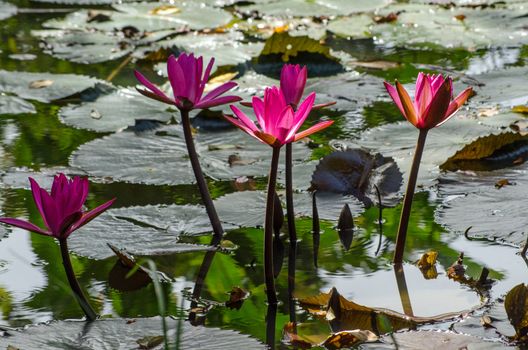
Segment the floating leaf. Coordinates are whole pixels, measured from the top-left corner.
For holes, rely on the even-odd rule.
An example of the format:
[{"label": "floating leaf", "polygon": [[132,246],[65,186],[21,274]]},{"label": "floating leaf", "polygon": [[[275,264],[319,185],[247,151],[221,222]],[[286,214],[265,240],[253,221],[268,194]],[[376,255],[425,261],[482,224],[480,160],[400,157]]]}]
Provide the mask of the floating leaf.
[{"label": "floating leaf", "polygon": [[0,93],[0,114],[35,114],[36,110],[34,106],[29,102],[17,97],[13,96],[1,95]]},{"label": "floating leaf", "polygon": [[367,342],[374,342],[378,340],[378,336],[376,336],[372,331],[365,330],[355,329],[357,330],[344,331],[338,332],[331,335],[321,344],[328,349],[334,350],[335,349],[341,349],[354,347],[360,344]]},{"label": "floating leaf", "polygon": [[[520,104],[524,104],[528,103],[528,92],[521,88],[525,82],[523,78],[528,72],[528,67],[506,67],[508,68],[496,70],[486,73],[474,76],[471,80],[462,81],[471,85],[476,85],[474,89],[477,94],[469,101],[472,103],[478,103],[485,106],[492,107],[498,104],[507,107],[512,107]],[[514,114],[518,118],[518,114]]]},{"label": "floating leaf", "polygon": [[423,274],[425,279],[433,279],[437,278],[438,274],[436,268],[436,261],[438,253],[434,251],[430,251],[423,254],[416,264],[419,267]]},{"label": "floating leaf", "polygon": [[[58,321],[28,327],[22,330],[9,332],[10,336],[0,337],[0,345],[3,349],[9,345],[19,347],[23,349],[43,349],[50,350],[77,349],[83,348],[90,349],[138,349],[138,338],[145,340],[149,343],[162,333],[161,317],[152,318],[137,318],[130,322],[125,319],[103,318],[89,324],[79,321]],[[195,327],[184,321],[171,319],[166,319],[169,339],[176,339],[174,332],[179,329],[179,349],[202,349],[206,350],[231,349],[236,350],[249,349],[265,349],[264,345],[249,336],[232,331],[215,328]]]},{"label": "floating leaf", "polygon": [[254,5],[236,7],[240,11],[250,13],[256,11],[264,15],[286,17],[292,16],[301,17],[307,17],[314,16],[318,17],[325,16],[346,15],[356,13],[373,11],[381,7],[388,5],[391,1],[383,0],[356,0],[352,2],[345,0],[322,0],[316,1],[292,0],[277,0],[264,3],[259,3]]},{"label": "floating leaf", "polygon": [[128,88],[112,89],[110,93],[102,95],[92,102],[86,102],[79,105],[69,105],[61,108],[59,112],[59,117],[65,124],[80,128],[102,132],[119,131],[129,126],[133,126],[136,120],[146,118],[163,122],[169,121],[173,115],[167,111],[167,106],[151,99],[145,98],[134,89]]},{"label": "floating leaf", "polygon": [[353,195],[368,206],[372,206],[377,196],[374,186],[378,186],[383,198],[386,203],[390,201],[389,197],[398,198],[397,194],[400,189],[402,181],[402,176],[394,160],[390,157],[384,157],[379,153],[372,155],[361,149],[349,149],[342,152],[335,152],[322,158],[312,176],[312,189],[319,191],[335,192],[347,195]]},{"label": "floating leaf", "polygon": [[328,30],[340,36],[346,37],[348,39],[358,39],[371,38],[370,27],[374,22],[371,16],[367,15],[355,15],[357,16],[344,17],[331,21],[328,26]]},{"label": "floating leaf", "polygon": [[[13,72],[0,70],[0,92],[12,93],[17,95],[21,98],[40,101],[45,103],[65,98],[84,91],[95,86],[99,81],[90,77],[72,74],[33,73],[25,72]],[[53,81],[53,84],[49,84],[40,88],[31,88],[30,85],[40,81]]]},{"label": "floating leaf", "polygon": [[354,231],[354,226],[352,214],[348,205],[349,204],[345,204],[340,214],[337,227],[339,236],[341,242],[347,251],[349,249],[353,239]]},{"label": "floating leaf", "polygon": [[512,108],[512,112],[526,114],[528,114],[528,106],[524,105],[520,105],[516,106],[513,106]]},{"label": "floating leaf", "polygon": [[231,308],[240,309],[244,300],[249,296],[248,292],[239,287],[233,287],[229,294],[230,296],[229,300],[226,303],[226,307]]},{"label": "floating leaf", "polygon": [[164,340],[164,336],[146,336],[136,341],[139,346],[139,349],[152,349],[162,344]]}]

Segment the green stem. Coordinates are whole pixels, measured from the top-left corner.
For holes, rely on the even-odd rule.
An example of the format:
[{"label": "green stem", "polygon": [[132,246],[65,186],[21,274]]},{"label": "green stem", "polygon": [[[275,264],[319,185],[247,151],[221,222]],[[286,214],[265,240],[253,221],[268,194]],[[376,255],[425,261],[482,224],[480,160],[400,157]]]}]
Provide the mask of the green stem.
[{"label": "green stem", "polygon": [[396,245],[393,263],[398,264],[402,263],[408,226],[416,182],[419,168],[424,148],[428,129],[420,129],[420,131],[410,172],[408,180],[407,188],[404,199],[403,206],[401,213],[400,222],[396,241]]},{"label": "green stem", "polygon": [[193,140],[191,125],[189,115],[189,111],[185,110],[180,110],[182,119],[183,130],[186,144],[193,171],[200,191],[201,197],[212,226],[215,237],[222,237],[224,232],[219,218],[210,195],[200,164]]},{"label": "green stem", "polygon": [[285,180],[286,192],[287,217],[288,225],[289,238],[290,242],[296,242],[297,240],[295,221],[295,217],[293,199],[292,171],[292,143],[288,143],[286,146],[286,162],[285,166],[286,170],[285,174],[286,176]]},{"label": "green stem", "polygon": [[267,196],[264,232],[264,266],[266,290],[268,302],[271,306],[278,303],[274,282],[273,261],[273,219],[275,196],[276,181],[280,149],[279,147],[273,147],[272,159],[268,181]]},{"label": "green stem", "polygon": [[96,312],[94,311],[85,295],[82,290],[76,278],[71,262],[70,258],[67,244],[67,240],[65,239],[59,239],[60,249],[64,267],[68,281],[73,292],[80,306],[85,314],[88,321],[92,321],[96,320],[97,316]]}]

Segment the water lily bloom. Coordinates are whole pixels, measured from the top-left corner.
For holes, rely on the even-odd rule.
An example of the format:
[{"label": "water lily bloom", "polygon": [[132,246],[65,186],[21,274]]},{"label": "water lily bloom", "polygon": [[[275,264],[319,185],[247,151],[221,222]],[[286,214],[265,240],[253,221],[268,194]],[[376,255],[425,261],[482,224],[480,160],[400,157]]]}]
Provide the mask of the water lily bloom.
[{"label": "water lily bloom", "polygon": [[285,64],[281,70],[280,81],[280,88],[284,95],[287,104],[289,104],[295,107],[299,104],[303,94],[307,78],[307,70],[306,66],[300,67],[300,65]]},{"label": "water lily bloom", "polygon": [[306,137],[331,125],[334,121],[323,121],[301,132],[297,132],[308,116],[313,107],[315,99],[315,93],[311,93],[299,106],[295,111],[287,102],[283,92],[275,86],[270,88],[265,88],[264,99],[257,97],[253,97],[252,101],[252,105],[259,127],[239,109],[235,106],[230,106],[236,117],[230,116],[225,116],[227,120],[258,140],[274,147],[280,147],[285,144],[297,141],[302,138]]},{"label": "water lily bloom", "polygon": [[403,116],[418,129],[430,129],[442,124],[455,114],[458,110],[467,100],[472,92],[471,86],[462,92],[453,100],[453,83],[450,77],[444,78],[441,74],[435,75],[424,74],[420,72],[417,77],[414,102],[409,95],[403,86],[397,80],[393,86],[386,82],[384,83],[388,92],[400,110]]},{"label": "water lily bloom", "polygon": [[113,199],[89,211],[84,211],[83,206],[86,200],[88,193],[88,180],[77,176],[72,179],[68,179],[64,174],[60,173],[54,179],[52,186],[51,193],[40,187],[34,179],[29,178],[32,193],[34,201],[47,229],[43,229],[32,223],[22,220],[14,218],[0,218],[0,222],[34,232],[40,234],[54,237],[61,240],[65,239],[74,231],[80,228],[95,218],[102,213],[112,205],[115,199]]},{"label": "water lily bloom", "polygon": [[173,93],[173,99],[168,96],[140,73],[136,70],[134,73],[139,82],[147,88],[145,89],[136,89],[142,94],[146,96],[168,104],[174,105],[181,110],[187,110],[208,108],[224,104],[236,102],[242,99],[237,96],[220,96],[236,86],[236,82],[227,82],[217,87],[203,97],[204,90],[209,78],[214,62],[214,57],[210,60],[204,72],[203,71],[203,57],[196,58],[193,54],[181,53],[177,59],[172,55],[168,58],[167,69],[169,79]]}]

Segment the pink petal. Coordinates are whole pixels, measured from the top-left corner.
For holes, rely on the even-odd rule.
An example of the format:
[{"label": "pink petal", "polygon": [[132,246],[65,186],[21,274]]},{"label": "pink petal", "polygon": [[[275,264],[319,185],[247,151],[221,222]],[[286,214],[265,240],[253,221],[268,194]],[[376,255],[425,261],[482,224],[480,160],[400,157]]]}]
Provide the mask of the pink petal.
[{"label": "pink petal", "polygon": [[230,90],[236,86],[237,86],[237,82],[227,82],[217,87],[209,92],[200,102],[205,102],[209,100],[213,99],[221,95],[227,91]]},{"label": "pink petal", "polygon": [[286,139],[290,139],[294,136],[306,119],[311,111],[316,97],[316,95],[313,91],[301,104],[295,113],[295,117],[294,123],[287,136]]},{"label": "pink petal", "polygon": [[413,103],[409,95],[403,86],[403,85],[396,81],[396,89],[404,111],[404,117],[410,122],[414,125],[417,126],[419,119],[416,111],[415,111]]},{"label": "pink petal", "polygon": [[397,91],[395,87],[386,82],[384,82],[384,85],[387,91],[393,100],[394,102],[400,110],[400,111],[405,118],[405,111],[402,104],[399,96]]},{"label": "pink petal", "polygon": [[261,99],[257,97],[253,97],[252,100],[252,106],[256,117],[258,122],[261,129],[264,130],[267,128],[265,119],[264,114],[265,109],[264,108],[264,103]]},{"label": "pink petal", "polygon": [[286,106],[279,119],[275,128],[277,132],[274,136],[283,144],[285,143],[293,125],[294,119],[294,112],[292,107],[289,105]]},{"label": "pink petal", "polygon": [[83,213],[82,217],[77,221],[77,223],[70,228],[68,235],[72,232],[80,228],[85,225],[89,222],[94,219],[101,214],[106,210],[113,204],[116,199],[115,198],[111,200],[87,212]]},{"label": "pink petal", "polygon": [[415,96],[415,105],[414,103],[416,114],[417,112],[418,116],[422,116],[425,112],[427,108],[430,104],[433,98],[432,88],[428,79],[422,79],[421,93],[419,97]]},{"label": "pink petal", "polygon": [[293,142],[295,142],[303,138],[315,133],[328,127],[334,123],[333,119],[328,121],[325,121],[318,123],[303,131],[296,134],[294,138]]},{"label": "pink petal", "polygon": [[12,218],[0,218],[0,222],[13,226],[21,228],[29,231],[48,236],[53,236],[50,232],[43,230],[39,227],[29,222],[23,220]]},{"label": "pink petal", "polygon": [[262,142],[262,140],[255,135],[255,132],[248,127],[238,119],[233,117],[229,115],[223,115],[225,119],[251,136],[256,138],[260,141]]},{"label": "pink petal", "polygon": [[463,91],[456,97],[454,101],[451,102],[448,109],[446,113],[446,118],[441,122],[437,125],[439,126],[442,124],[455,114],[458,110],[467,100],[471,95],[473,90],[470,86],[469,88],[467,88]]},{"label": "pink petal", "polygon": [[80,211],[71,214],[64,218],[61,223],[60,226],[59,230],[60,234],[59,238],[66,238],[74,231],[73,227],[76,227],[78,222],[79,222],[83,215],[84,214]]},{"label": "pink petal", "polygon": [[37,182],[33,179],[34,178],[29,177],[30,184],[33,197],[36,206],[44,222],[45,226],[49,228],[50,227],[46,218],[45,213],[43,209],[42,199],[40,193],[41,189]]},{"label": "pink petal", "polygon": [[235,102],[242,100],[243,99],[237,96],[223,96],[217,98],[208,100],[203,102],[200,102],[193,107],[195,109],[203,109]]},{"label": "pink petal", "polygon": [[201,89],[200,96],[202,95],[206,85],[209,80],[209,77],[213,66],[215,61],[214,57],[212,58],[211,58],[206,68],[203,78],[201,82]]},{"label": "pink petal", "polygon": [[47,223],[47,226],[54,236],[58,234],[59,230],[60,222],[62,221],[56,204],[52,197],[43,189],[40,189],[40,194],[42,202],[42,206],[44,213],[43,217]]},{"label": "pink petal", "polygon": [[431,86],[432,94],[435,95],[440,87],[441,87],[445,80],[444,77],[440,74],[436,75],[433,75],[431,78]]},{"label": "pink petal", "polygon": [[136,87],[136,90],[141,94],[149,98],[151,98],[159,101],[165,103],[169,104],[174,105],[177,103],[167,97],[166,99],[158,95],[151,92],[151,91],[140,89]]},{"label": "pink petal", "polygon": [[319,104],[314,104],[314,107],[313,105],[312,110],[317,110],[325,108],[336,104],[338,102],[334,101],[330,101],[332,102],[328,102]]},{"label": "pink petal", "polygon": [[452,83],[450,78],[447,78],[438,90],[434,96],[431,102],[424,113],[417,127],[423,129],[429,129],[437,126],[449,116],[446,113],[450,105],[451,93],[451,85]]},{"label": "pink petal", "polygon": [[184,72],[179,62],[182,62],[182,58],[183,54],[178,58],[178,62],[173,55],[170,56],[167,63],[167,67],[168,77],[173,91],[173,95],[175,99],[182,97],[187,97],[188,93],[188,87]]},{"label": "pink petal", "polygon": [[246,116],[242,111],[235,106],[234,105],[230,105],[231,110],[234,112],[237,117],[241,122],[244,125],[253,132],[258,131],[258,129],[255,125],[253,121]]},{"label": "pink petal", "polygon": [[[172,103],[171,99],[163,92],[157,87],[153,84],[139,72],[138,71],[134,71],[137,80],[148,89],[149,89],[151,93],[159,97],[158,101],[159,100],[166,103]],[[137,88],[138,92],[142,93],[140,89],[138,89]],[[144,95],[148,97],[153,97],[150,95]]]}]

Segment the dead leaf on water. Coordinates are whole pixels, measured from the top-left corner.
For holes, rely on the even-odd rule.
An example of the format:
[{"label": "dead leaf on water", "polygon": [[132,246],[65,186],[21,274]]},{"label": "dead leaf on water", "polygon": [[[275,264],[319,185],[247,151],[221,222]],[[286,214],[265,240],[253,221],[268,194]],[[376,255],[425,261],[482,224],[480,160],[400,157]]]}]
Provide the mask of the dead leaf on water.
[{"label": "dead leaf on water", "polygon": [[512,111],[517,113],[528,114],[528,105],[519,105],[512,107]]},{"label": "dead leaf on water", "polygon": [[308,340],[303,338],[303,337],[298,335],[296,331],[296,324],[292,322],[287,322],[283,329],[283,341],[288,344],[295,348],[302,349],[308,349],[312,348],[314,344]]},{"label": "dead leaf on water", "polygon": [[230,72],[216,76],[208,81],[205,87],[204,92],[208,92],[220,86],[221,85],[230,81],[237,77],[238,73],[239,72]]},{"label": "dead leaf on water", "polygon": [[505,298],[504,306],[510,322],[514,328],[516,333],[516,339],[522,341],[528,341],[528,288],[523,282],[509,291]]},{"label": "dead leaf on water", "polygon": [[512,185],[514,184],[507,179],[500,179],[494,184],[495,188],[499,189],[505,186]]},{"label": "dead leaf on water", "polygon": [[336,349],[340,349],[353,347],[359,344],[367,342],[372,342],[376,341],[380,338],[372,332],[367,330],[355,329],[357,330],[344,331],[338,332],[331,335],[321,344],[327,348],[332,350]]},{"label": "dead leaf on water", "polygon": [[465,268],[463,264],[464,253],[462,252],[461,252],[456,262],[454,263],[448,268],[447,273],[449,278],[456,280],[460,280],[465,278]]},{"label": "dead leaf on water", "polygon": [[42,80],[36,80],[29,83],[29,88],[32,89],[38,89],[45,88],[52,85],[53,83],[53,81],[48,79],[44,79]]},{"label": "dead leaf on water", "polygon": [[176,14],[182,11],[178,7],[171,5],[163,5],[154,8],[149,11],[149,14],[154,15],[164,16],[168,16]]},{"label": "dead leaf on water", "polygon": [[139,349],[152,349],[156,347],[161,344],[162,344],[164,337],[162,336],[147,336],[137,340],[138,346],[139,344]]},{"label": "dead leaf on water", "polygon": [[417,261],[417,265],[420,269],[425,279],[433,279],[437,278],[438,274],[436,268],[436,262],[438,253],[434,251],[430,251],[423,254],[421,258]]},{"label": "dead leaf on water", "polygon": [[230,294],[230,299],[226,302],[226,306],[229,308],[239,309],[242,305],[243,301],[248,297],[249,293],[241,288],[236,286],[234,287],[233,287],[229,294]]}]

